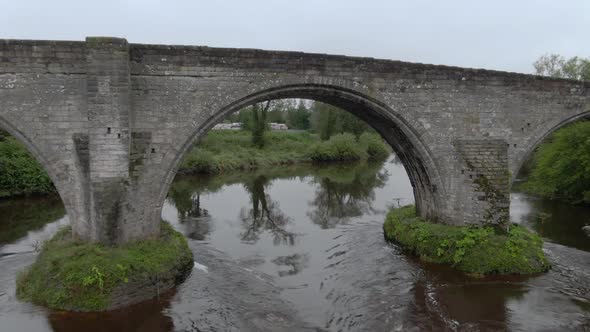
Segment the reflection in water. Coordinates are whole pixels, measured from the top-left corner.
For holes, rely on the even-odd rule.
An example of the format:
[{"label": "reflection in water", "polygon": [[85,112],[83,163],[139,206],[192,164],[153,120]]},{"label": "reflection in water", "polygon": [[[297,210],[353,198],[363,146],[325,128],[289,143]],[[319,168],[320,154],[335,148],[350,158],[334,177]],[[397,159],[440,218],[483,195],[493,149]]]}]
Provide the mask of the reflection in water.
[{"label": "reflection in water", "polygon": [[189,182],[183,181],[179,181],[172,186],[169,192],[169,201],[174,204],[178,212],[179,221],[185,225],[185,235],[190,238],[197,240],[204,240],[210,231],[210,216],[208,210],[201,208],[200,199],[203,191],[194,191],[194,186]]},{"label": "reflection in water", "polygon": [[295,275],[308,266],[309,258],[309,254],[294,254],[292,255],[284,256],[280,256],[272,260],[272,262],[279,266],[285,266],[290,268],[287,270],[282,270],[278,271],[279,277]]},{"label": "reflection in water", "polygon": [[583,250],[590,251],[590,239],[582,229],[583,226],[590,225],[590,206],[574,206],[565,203],[538,198],[519,193],[513,193],[511,196],[511,217],[514,221],[522,224],[530,228],[548,240],[564,245]]},{"label": "reflection in water", "polygon": [[213,177],[179,177],[175,180],[163,209],[163,217],[184,233],[195,256],[195,268],[187,281],[173,293],[131,308],[102,314],[82,314],[53,312],[18,301],[13,297],[16,273],[36,258],[30,244],[49,237],[65,220],[41,226],[25,221],[35,219],[21,210],[36,210],[37,215],[62,216],[52,205],[35,204],[35,209],[18,202],[3,202],[12,225],[17,227],[22,214],[23,228],[18,236],[6,235],[10,230],[7,219],[0,221],[0,237],[11,243],[0,244],[0,330],[15,331],[389,331],[444,330],[471,331],[505,330],[520,331],[590,331],[590,253],[572,247],[588,250],[587,242],[579,228],[588,221],[589,211],[555,203],[548,204],[521,194],[513,195],[511,220],[530,226],[549,240],[566,245],[546,243],[545,249],[553,265],[548,273],[524,278],[504,277],[471,278],[446,267],[425,263],[403,254],[397,246],[384,243],[382,231],[385,210],[399,197],[404,205],[412,202],[412,190],[402,165],[391,160],[384,164],[357,164],[317,167],[308,165],[284,167],[249,173],[235,173]]},{"label": "reflection in water", "polygon": [[13,242],[27,235],[28,231],[39,229],[48,223],[57,220],[65,215],[65,210],[59,196],[55,195],[31,197],[24,197],[13,199],[4,199],[0,200],[0,245]]},{"label": "reflection in water", "polygon": [[290,218],[280,211],[279,204],[271,199],[265,191],[265,186],[269,184],[269,179],[262,175],[258,175],[251,181],[244,183],[244,187],[249,194],[252,205],[252,209],[242,208],[240,211],[240,218],[243,223],[244,230],[241,237],[242,241],[254,243],[259,240],[261,231],[269,231],[273,236],[275,245],[283,244],[294,245],[295,234],[286,230],[285,226],[290,222]]},{"label": "reflection in water", "polygon": [[160,296],[160,300],[154,300],[148,301],[121,309],[105,313],[75,313],[54,311],[49,314],[49,321],[54,332],[60,332],[82,331],[86,332],[113,331],[131,331],[154,332],[163,332],[174,331],[174,325],[172,319],[168,316],[161,314],[162,308],[170,305],[170,299],[174,296],[174,292],[169,292]]},{"label": "reflection in water", "polygon": [[358,217],[364,214],[373,213],[372,204],[375,198],[374,189],[383,187],[387,181],[389,176],[386,170],[382,168],[382,164],[378,163],[361,163],[357,164],[330,168],[329,171],[320,172],[313,181],[318,184],[316,191],[315,198],[309,203],[314,209],[308,213],[309,218],[324,229],[334,227],[338,224],[346,223],[351,218]]}]

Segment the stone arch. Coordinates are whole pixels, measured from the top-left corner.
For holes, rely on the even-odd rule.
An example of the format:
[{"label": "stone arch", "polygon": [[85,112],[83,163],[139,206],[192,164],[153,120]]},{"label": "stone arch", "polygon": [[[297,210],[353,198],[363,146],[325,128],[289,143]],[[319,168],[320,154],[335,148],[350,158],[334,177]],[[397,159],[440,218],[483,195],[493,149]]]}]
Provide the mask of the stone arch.
[{"label": "stone arch", "polygon": [[230,103],[217,110],[205,121],[197,127],[180,148],[164,177],[160,186],[158,199],[161,203],[165,198],[178,169],[182,159],[192,146],[197,142],[215,125],[231,114],[243,108],[262,101],[289,98],[310,99],[334,105],[354,114],[372,127],[385,139],[402,161],[414,190],[414,195],[418,213],[422,216],[434,220],[441,218],[442,204],[445,188],[442,181],[439,170],[432,153],[423,141],[417,131],[401,116],[394,110],[379,100],[349,89],[331,85],[315,84],[297,84],[270,88],[254,93]]},{"label": "stone arch", "polygon": [[560,129],[568,125],[577,121],[586,119],[590,120],[590,110],[584,112],[574,115],[562,120],[555,124],[550,124],[546,127],[540,129],[540,134],[532,140],[531,139],[532,143],[527,147],[526,152],[516,158],[515,165],[511,173],[511,184],[515,180],[522,168],[525,162],[531,158],[534,152],[543,142],[555,132]]},{"label": "stone arch", "polygon": [[49,161],[44,155],[39,147],[25,134],[10,122],[6,120],[5,116],[0,115],[0,128],[4,130],[19,141],[47,173],[55,187],[60,198],[66,210],[66,213],[71,220],[76,218],[75,209],[67,194],[69,191],[66,184],[58,176],[58,172],[57,165]]}]

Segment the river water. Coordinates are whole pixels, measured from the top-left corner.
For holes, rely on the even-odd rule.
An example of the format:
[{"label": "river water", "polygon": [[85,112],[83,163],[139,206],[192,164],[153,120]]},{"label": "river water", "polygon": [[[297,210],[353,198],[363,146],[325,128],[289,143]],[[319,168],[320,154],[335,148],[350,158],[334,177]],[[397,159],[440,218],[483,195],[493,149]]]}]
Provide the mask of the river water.
[{"label": "river water", "polygon": [[236,173],[214,177],[178,177],[171,188],[161,216],[187,237],[195,258],[195,268],[186,282],[158,299],[113,312],[80,314],[52,311],[18,301],[14,295],[16,274],[33,261],[40,243],[68,222],[59,198],[32,198],[0,201],[0,331],[352,331],[494,331],[590,331],[590,239],[580,229],[590,222],[590,209],[541,200],[519,193],[512,194],[511,221],[530,227],[546,239],[545,250],[553,266],[551,271],[537,276],[472,278],[445,267],[424,263],[402,254],[397,246],[384,242],[382,224],[388,207],[413,203],[411,187],[403,167],[393,157],[384,163],[322,166],[291,166],[250,173]]}]

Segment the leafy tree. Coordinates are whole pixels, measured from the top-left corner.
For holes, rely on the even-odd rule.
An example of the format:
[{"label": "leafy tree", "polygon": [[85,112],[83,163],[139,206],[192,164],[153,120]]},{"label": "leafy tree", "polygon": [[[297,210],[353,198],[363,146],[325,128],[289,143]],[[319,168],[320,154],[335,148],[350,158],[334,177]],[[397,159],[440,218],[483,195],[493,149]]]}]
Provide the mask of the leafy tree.
[{"label": "leafy tree", "polygon": [[333,135],[339,131],[338,116],[338,109],[332,105],[316,102],[314,104],[315,115],[314,113],[314,127],[315,131],[319,133],[321,140],[327,140]]},{"label": "leafy tree", "polygon": [[289,128],[296,129],[305,130],[310,129],[310,122],[311,112],[306,108],[304,103],[301,100],[296,108],[288,108],[286,116],[286,122]]},{"label": "leafy tree", "polygon": [[267,113],[270,106],[270,101],[267,101],[264,107],[259,104],[255,104],[251,109],[252,115],[252,125],[253,123],[252,132],[252,143],[261,150],[265,144],[265,134],[267,127]]},{"label": "leafy tree", "polygon": [[533,65],[537,74],[559,78],[564,78],[590,81],[590,59],[575,56],[569,59],[557,54],[547,54],[540,57],[535,61]]},{"label": "leafy tree", "polygon": [[340,133],[352,133],[358,139],[362,133],[372,130],[366,123],[354,115],[337,107],[327,104],[319,102],[315,102],[313,107],[315,112],[312,118],[312,128],[319,134],[321,139],[325,140],[329,139],[332,135]]},{"label": "leafy tree", "polygon": [[530,175],[523,187],[527,191],[549,198],[555,198],[573,202],[583,202],[590,203],[590,121],[582,121],[568,126],[556,131],[548,141],[541,145],[534,158],[534,165]]}]

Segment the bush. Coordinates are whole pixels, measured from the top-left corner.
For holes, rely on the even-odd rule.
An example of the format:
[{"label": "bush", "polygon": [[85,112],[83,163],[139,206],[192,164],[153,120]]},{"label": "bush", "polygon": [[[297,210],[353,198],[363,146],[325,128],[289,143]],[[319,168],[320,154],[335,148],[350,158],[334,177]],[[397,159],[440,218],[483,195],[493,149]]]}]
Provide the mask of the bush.
[{"label": "bush", "polygon": [[182,162],[180,168],[182,173],[202,173],[207,174],[216,173],[219,171],[218,166],[214,159],[214,155],[212,152],[198,148],[194,148],[187,156]]},{"label": "bush", "polygon": [[388,157],[390,153],[390,148],[383,140],[378,134],[365,132],[359,138],[359,142],[365,149],[367,153],[369,160],[382,160]]},{"label": "bush", "polygon": [[24,147],[12,137],[4,137],[0,142],[0,197],[38,193],[51,193],[56,191],[51,180],[46,172]]},{"label": "bush", "polygon": [[579,203],[583,202],[590,203],[590,121],[583,121],[565,127],[555,132],[547,142],[541,145],[534,157],[532,170],[530,176],[520,188],[528,192],[547,198]]},{"label": "bush", "polygon": [[332,136],[329,140],[319,143],[317,143],[311,147],[309,154],[310,158],[314,161],[355,161],[365,159],[367,155],[363,148],[358,143],[354,135],[347,133]]},{"label": "bush", "polygon": [[418,256],[423,260],[436,263],[449,264],[465,272],[475,274],[528,274],[546,271],[551,267],[542,250],[543,241],[539,236],[518,225],[511,225],[507,234],[490,227],[462,226],[455,226],[431,223],[416,217],[415,206],[407,206],[389,211],[384,224],[384,234],[386,239],[400,244],[403,249]]}]

